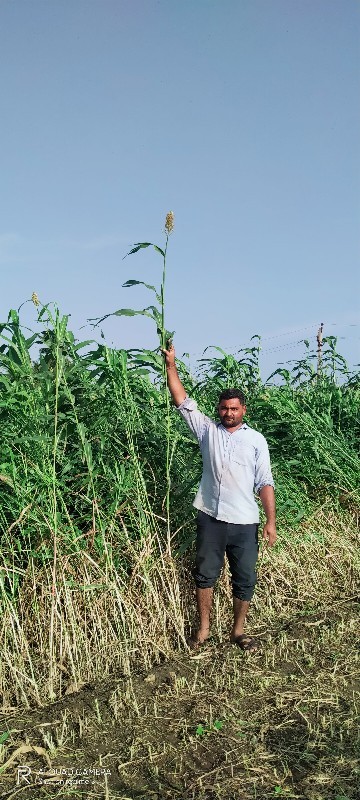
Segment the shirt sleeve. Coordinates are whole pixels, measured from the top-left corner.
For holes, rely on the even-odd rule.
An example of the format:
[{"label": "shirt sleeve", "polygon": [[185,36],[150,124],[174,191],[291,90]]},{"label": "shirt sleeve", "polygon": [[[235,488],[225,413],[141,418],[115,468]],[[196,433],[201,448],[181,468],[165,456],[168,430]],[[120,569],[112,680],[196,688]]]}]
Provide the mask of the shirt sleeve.
[{"label": "shirt sleeve", "polygon": [[269,450],[265,439],[262,435],[259,439],[256,449],[255,476],[254,487],[257,494],[259,494],[260,490],[266,485],[275,486],[271,470]]},{"label": "shirt sleeve", "polygon": [[186,397],[184,401],[177,407],[177,409],[189,427],[194,436],[195,436],[200,444],[206,431],[211,421],[206,415],[199,411],[196,401],[188,397]]}]

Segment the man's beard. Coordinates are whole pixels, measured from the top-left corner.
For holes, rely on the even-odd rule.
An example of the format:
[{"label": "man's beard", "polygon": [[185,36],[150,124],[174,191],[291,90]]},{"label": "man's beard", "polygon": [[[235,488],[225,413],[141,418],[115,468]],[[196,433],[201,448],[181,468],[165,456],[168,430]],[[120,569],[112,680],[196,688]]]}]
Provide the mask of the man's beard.
[{"label": "man's beard", "polygon": [[223,418],[222,423],[224,427],[232,427],[240,423],[236,423],[236,422],[234,419],[230,420],[229,419],[225,420],[225,418]]}]

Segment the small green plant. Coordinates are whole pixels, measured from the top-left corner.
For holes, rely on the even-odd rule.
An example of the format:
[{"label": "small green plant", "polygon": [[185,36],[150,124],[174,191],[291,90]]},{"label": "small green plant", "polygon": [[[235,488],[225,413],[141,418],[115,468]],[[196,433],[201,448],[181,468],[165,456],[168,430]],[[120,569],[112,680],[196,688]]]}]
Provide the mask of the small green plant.
[{"label": "small green plant", "polygon": [[334,799],[335,800],[349,800],[351,799],[347,796],[343,795],[336,795]]},{"label": "small green plant", "polygon": [[[3,761],[5,754],[5,749],[6,751],[5,744],[11,735],[11,731],[6,731],[0,734],[0,761]],[[1,772],[1,767],[0,770]]]},{"label": "small green plant", "polygon": [[216,720],[212,723],[205,723],[204,725],[200,723],[196,729],[196,735],[200,737],[210,733],[220,731],[223,727],[224,723],[220,720]]}]

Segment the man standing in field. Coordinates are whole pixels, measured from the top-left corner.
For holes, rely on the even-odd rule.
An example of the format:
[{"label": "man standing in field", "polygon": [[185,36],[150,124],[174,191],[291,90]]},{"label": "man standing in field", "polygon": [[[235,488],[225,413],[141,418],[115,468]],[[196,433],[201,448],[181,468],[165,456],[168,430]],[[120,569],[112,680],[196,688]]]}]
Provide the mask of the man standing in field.
[{"label": "man standing in field", "polygon": [[198,510],[195,576],[197,606],[200,624],[196,633],[188,642],[192,650],[202,645],[209,635],[213,588],[223,565],[225,553],[228,559],[232,579],[234,620],[230,640],[246,652],[255,652],[259,647],[259,641],[244,632],[245,619],[254,591],[256,580],[255,568],[258,554],[259,511],[254,496],[254,489],[259,495],[266,517],[263,533],[264,541],[272,546],[276,540],[274,483],[272,476],[267,442],[262,435],[249,427],[243,420],[246,410],[245,399],[241,390],[229,389],[222,392],[219,399],[218,412],[221,422],[217,424],[198,410],[196,402],[188,397],[177,373],[174,346],[170,344],[163,350],[166,366],[169,390],[176,407],[198,440],[203,460],[203,474],[194,505]]}]

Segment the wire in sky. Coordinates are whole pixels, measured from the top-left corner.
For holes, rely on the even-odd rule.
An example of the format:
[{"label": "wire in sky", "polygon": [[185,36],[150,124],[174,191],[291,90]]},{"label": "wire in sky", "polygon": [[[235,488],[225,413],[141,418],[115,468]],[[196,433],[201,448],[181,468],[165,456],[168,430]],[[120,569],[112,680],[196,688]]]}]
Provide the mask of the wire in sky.
[{"label": "wire in sky", "polygon": [[[302,328],[284,332],[284,333],[261,337],[261,343],[286,336],[289,337],[297,333],[302,333],[309,330],[315,331],[314,336],[315,337],[317,328],[320,323],[314,323]],[[298,340],[300,341],[287,343],[276,348],[269,349],[269,348],[261,349],[261,353],[275,352],[275,350],[289,347],[291,348],[299,344],[302,344],[303,340]],[[235,351],[232,345],[230,348],[225,345],[220,349],[222,349],[230,354],[237,353],[240,348],[252,346],[249,340],[246,342],[239,344]],[[324,322],[324,328],[331,326],[350,327],[359,327],[359,323],[345,323],[347,324]],[[197,351],[187,354],[190,356],[196,356],[203,355],[205,351]],[[342,340],[350,337],[340,337]],[[212,348],[211,344],[207,349]]]}]

